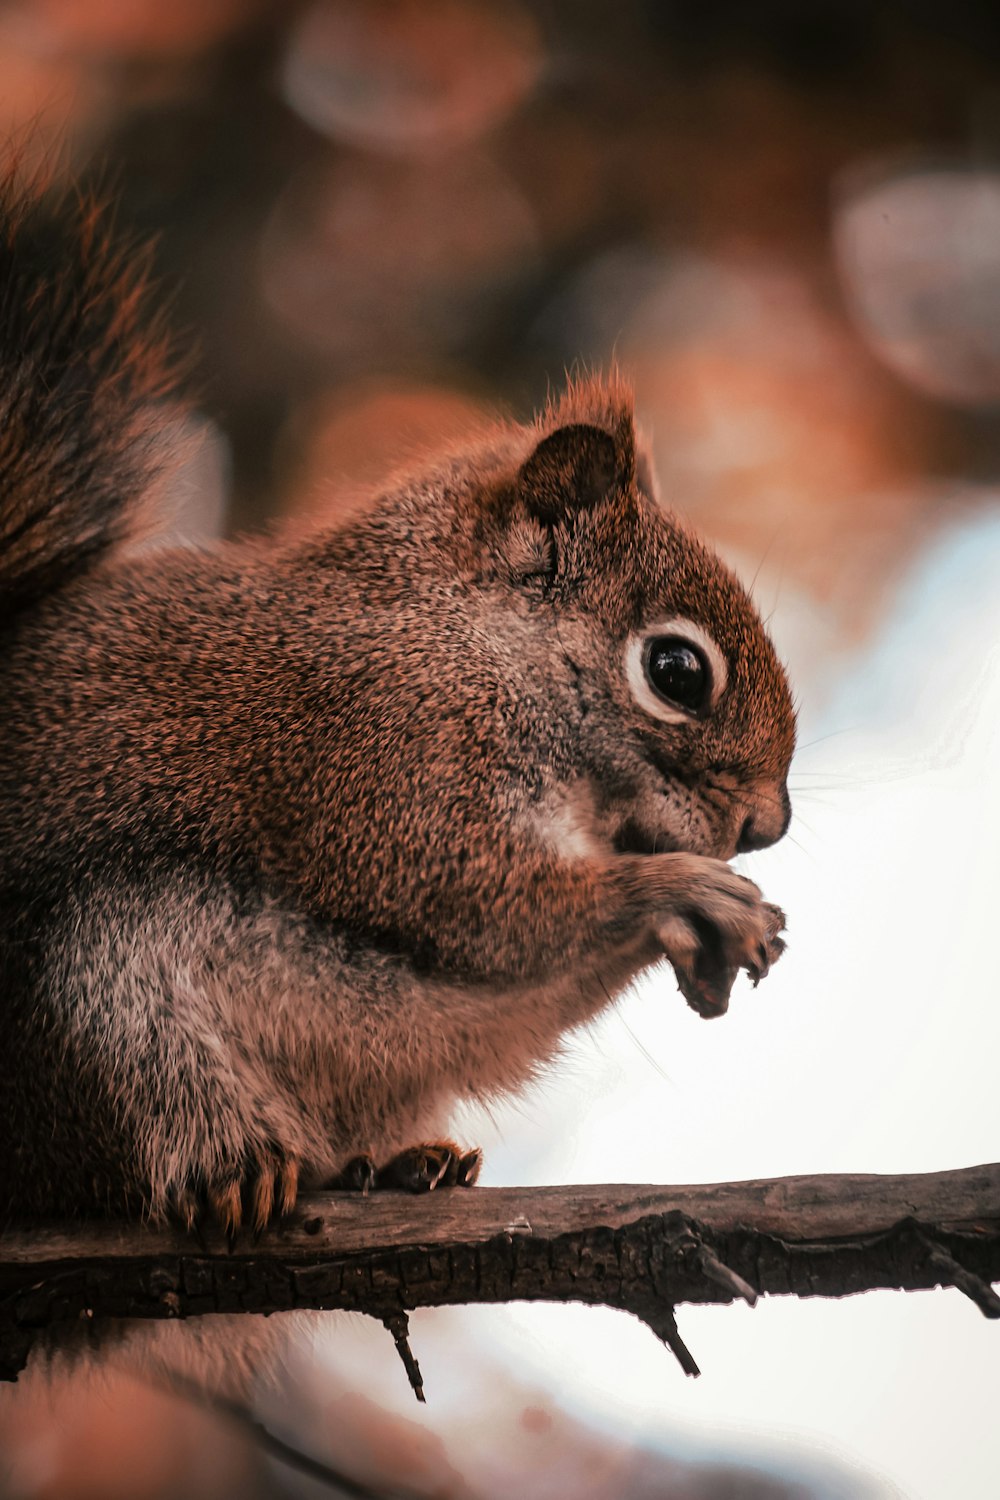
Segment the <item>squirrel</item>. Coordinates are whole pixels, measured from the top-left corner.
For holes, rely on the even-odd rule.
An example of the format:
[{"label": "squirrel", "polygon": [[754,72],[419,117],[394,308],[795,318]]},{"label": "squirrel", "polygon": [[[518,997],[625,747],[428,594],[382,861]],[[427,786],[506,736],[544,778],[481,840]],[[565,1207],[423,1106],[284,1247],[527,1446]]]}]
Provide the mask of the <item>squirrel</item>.
[{"label": "squirrel", "polygon": [[143,255],[119,244],[105,209],[26,188],[10,175],[0,198],[0,1040],[7,1075],[0,1093],[0,1222],[75,1215],[141,1215],[188,1224],[213,1214],[230,1233],[290,1212],[301,1188],[471,1185],[481,1158],[444,1135],[452,1106],[515,1091],[557,1054],[563,1034],[596,1016],[642,971],[667,959],[688,1002],[705,1017],[723,1013],[739,969],[758,980],[782,950],[783,914],[727,862],[782,837],[796,721],[786,674],[746,590],[719,558],[659,502],[624,378],[580,376],[529,425],[506,420],[389,484],[369,509],[337,529],[173,550],[128,549],[163,459],[161,399],[174,378]]}]

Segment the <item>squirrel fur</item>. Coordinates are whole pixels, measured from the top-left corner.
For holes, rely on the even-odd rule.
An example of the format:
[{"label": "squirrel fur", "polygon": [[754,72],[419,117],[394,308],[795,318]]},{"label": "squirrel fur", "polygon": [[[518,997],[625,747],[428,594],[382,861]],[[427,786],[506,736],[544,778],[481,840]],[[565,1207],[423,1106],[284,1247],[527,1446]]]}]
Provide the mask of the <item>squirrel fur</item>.
[{"label": "squirrel fur", "polygon": [[[746,590],[712,552],[657,503],[623,379],[579,378],[529,426],[507,422],[390,486],[369,511],[338,530],[131,555],[126,544],[161,456],[156,403],[169,378],[140,260],[116,250],[102,215],[84,203],[50,209],[8,183],[0,216],[0,1043],[8,1064],[0,1101],[0,1220],[91,1213],[194,1217],[207,1206],[231,1229],[290,1210],[300,1185],[472,1181],[479,1159],[440,1138],[453,1104],[515,1091],[640,972],[666,957],[695,1008],[717,1015],[741,966],[757,979],[780,950],[783,919],[726,861],[785,832],[795,718],[785,674]],[[649,650],[666,640],[669,666],[704,678],[705,702],[672,702],[649,683]]]}]

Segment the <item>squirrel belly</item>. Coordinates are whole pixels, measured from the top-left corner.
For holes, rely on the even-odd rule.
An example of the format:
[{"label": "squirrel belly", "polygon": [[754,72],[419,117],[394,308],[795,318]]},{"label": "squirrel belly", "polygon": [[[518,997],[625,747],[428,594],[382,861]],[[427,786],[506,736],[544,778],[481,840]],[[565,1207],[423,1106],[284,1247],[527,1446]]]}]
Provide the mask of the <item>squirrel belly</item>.
[{"label": "squirrel belly", "polygon": [[[47,958],[39,970],[35,1003],[47,1007],[46,1026],[38,1012],[22,1055],[24,1079],[4,1094],[5,1123],[21,1140],[39,1136],[23,1175],[18,1160],[3,1168],[9,1213],[64,1214],[81,1210],[81,1188],[103,1212],[173,1213],[185,1191],[224,1183],[227,1172],[272,1156],[295,1163],[300,1186],[326,1184],[362,1148],[385,1161],[415,1141],[440,1134],[458,1097],[489,1098],[519,1085],[556,1049],[562,1029],[558,1007],[519,1044],[510,1041],[528,1015],[540,1016],[540,996],[481,993],[460,984],[433,982],[393,956],[365,949],[266,902],[252,911],[234,895],[171,880],[159,893],[122,887],[73,898],[47,935]],[[44,1133],[32,1120],[47,1105]]]},{"label": "squirrel belly", "polygon": [[150,481],[162,363],[158,339],[140,332],[141,277],[88,208],[49,230],[42,208],[8,193],[2,219],[11,290],[0,311],[0,701],[0,1043],[10,1063],[0,1125],[16,1147],[0,1164],[0,1214],[178,1212],[189,1221],[204,1200],[230,1225],[290,1208],[299,1183],[331,1180],[360,1152],[382,1158],[441,1128],[450,1105],[515,1089],[554,1055],[565,1032],[589,1019],[647,965],[669,959],[686,999],[703,1015],[721,1014],[739,968],[759,979],[781,951],[783,916],[726,862],[783,834],[795,720],[785,674],[748,595],[719,559],[657,502],[635,431],[631,392],[619,378],[577,381],[530,425],[507,423],[391,484],[368,511],[337,531],[130,557],[127,538]]}]

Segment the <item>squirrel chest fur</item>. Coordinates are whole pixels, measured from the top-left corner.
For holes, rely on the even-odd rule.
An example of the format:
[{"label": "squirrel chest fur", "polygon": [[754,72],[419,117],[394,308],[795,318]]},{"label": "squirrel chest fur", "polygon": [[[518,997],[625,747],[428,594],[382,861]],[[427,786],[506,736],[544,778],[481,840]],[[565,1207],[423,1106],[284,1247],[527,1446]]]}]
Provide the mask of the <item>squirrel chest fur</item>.
[{"label": "squirrel chest fur", "polygon": [[392,486],[365,515],[335,533],[130,557],[119,545],[144,488],[156,352],[130,322],[134,277],[113,252],[69,224],[52,254],[34,205],[10,202],[0,270],[21,313],[0,329],[0,702],[0,1043],[11,1062],[0,1100],[0,1216],[137,1211],[193,1218],[205,1202],[231,1227],[291,1208],[298,1184],[473,1181],[479,1156],[442,1145],[407,1151],[442,1130],[453,1103],[516,1089],[641,969],[667,958],[695,1009],[720,1014],[740,967],[759,978],[781,950],[782,915],[725,862],[784,833],[794,717],[784,673],[746,592],[720,561],[657,503],[636,438],[629,391],[620,381],[580,380],[531,426],[506,425]]}]

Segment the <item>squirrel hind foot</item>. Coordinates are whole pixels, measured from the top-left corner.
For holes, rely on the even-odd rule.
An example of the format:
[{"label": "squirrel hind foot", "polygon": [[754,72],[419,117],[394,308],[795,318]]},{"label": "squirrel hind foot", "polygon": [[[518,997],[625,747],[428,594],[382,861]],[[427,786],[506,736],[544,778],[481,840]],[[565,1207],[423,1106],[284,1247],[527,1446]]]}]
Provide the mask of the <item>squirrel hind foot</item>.
[{"label": "squirrel hind foot", "polygon": [[379,1171],[379,1187],[398,1187],[414,1193],[429,1192],[438,1187],[473,1186],[477,1180],[482,1166],[482,1151],[478,1148],[467,1151],[450,1141],[423,1143],[409,1148],[399,1153]]},{"label": "squirrel hind foot", "polygon": [[439,1187],[474,1186],[482,1168],[483,1153],[479,1148],[466,1150],[449,1140],[416,1145],[401,1151],[382,1167],[377,1167],[373,1158],[367,1153],[352,1158],[337,1176],[327,1184],[328,1188],[339,1191],[359,1191],[366,1196],[371,1190],[400,1189],[415,1193],[429,1192]]},{"label": "squirrel hind foot", "polygon": [[175,1189],[170,1196],[167,1213],[169,1219],[187,1232],[201,1236],[206,1223],[214,1221],[231,1242],[245,1226],[257,1236],[271,1223],[290,1214],[296,1205],[300,1165],[298,1159],[272,1144],[251,1149],[240,1166],[220,1169],[197,1185],[189,1182]]}]

